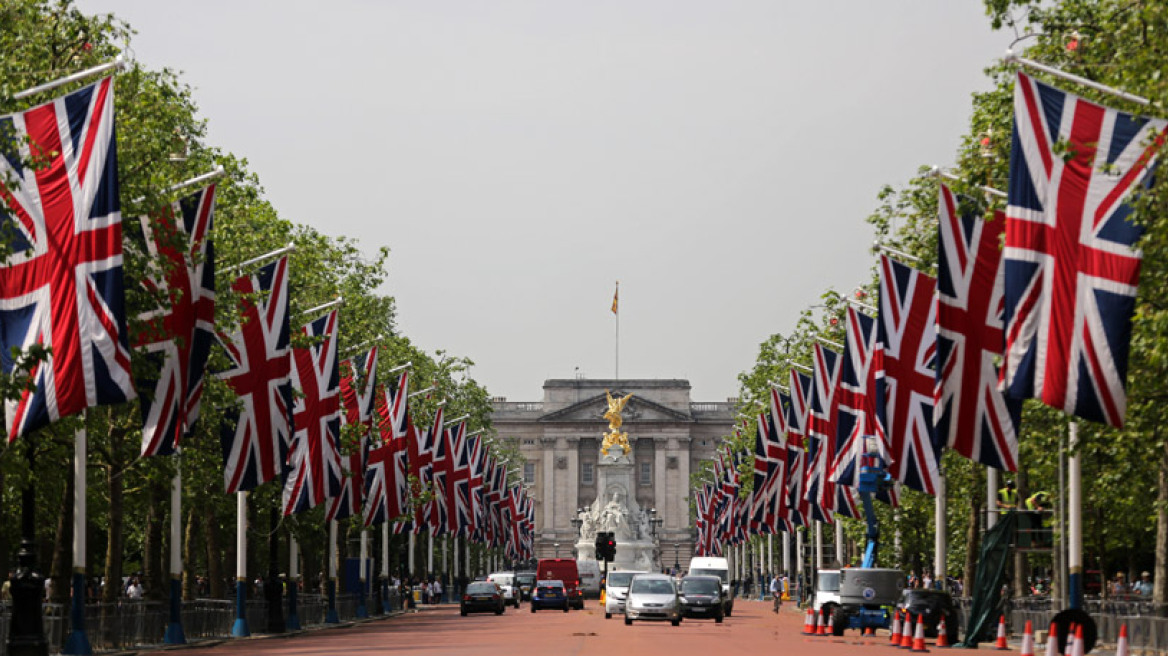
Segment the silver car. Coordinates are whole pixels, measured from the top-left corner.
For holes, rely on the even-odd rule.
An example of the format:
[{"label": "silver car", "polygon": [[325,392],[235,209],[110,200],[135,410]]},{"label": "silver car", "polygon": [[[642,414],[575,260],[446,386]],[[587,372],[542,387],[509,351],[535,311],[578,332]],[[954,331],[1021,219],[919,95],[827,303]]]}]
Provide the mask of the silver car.
[{"label": "silver car", "polygon": [[682,620],[678,595],[673,581],[669,576],[662,574],[638,574],[631,579],[625,606],[625,625],[631,625],[634,620],[645,620],[670,621],[673,626],[678,626]]},{"label": "silver car", "polygon": [[613,614],[623,614],[629,585],[634,575],[648,573],[641,571],[626,571],[613,571],[608,573],[605,586],[605,618],[610,619]]}]

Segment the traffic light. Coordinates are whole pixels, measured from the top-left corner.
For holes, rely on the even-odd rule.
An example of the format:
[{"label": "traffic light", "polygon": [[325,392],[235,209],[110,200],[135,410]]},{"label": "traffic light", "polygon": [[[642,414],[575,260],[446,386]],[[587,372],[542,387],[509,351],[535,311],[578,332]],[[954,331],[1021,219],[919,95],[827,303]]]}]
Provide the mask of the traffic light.
[{"label": "traffic light", "polygon": [[612,561],[615,557],[616,545],[613,532],[598,532],[596,537],[595,548],[597,559],[605,561]]}]

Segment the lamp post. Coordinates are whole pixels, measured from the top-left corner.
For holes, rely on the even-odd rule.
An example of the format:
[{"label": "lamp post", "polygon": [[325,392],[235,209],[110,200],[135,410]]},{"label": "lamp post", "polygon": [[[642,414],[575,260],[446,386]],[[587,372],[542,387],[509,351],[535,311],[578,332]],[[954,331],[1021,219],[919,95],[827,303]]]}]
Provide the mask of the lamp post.
[{"label": "lamp post", "polygon": [[675,558],[674,571],[675,575],[680,572],[679,553],[680,555],[680,543],[674,543],[675,551]]},{"label": "lamp post", "polygon": [[559,559],[559,551],[560,545],[559,541],[554,543],[555,554],[555,558]]}]

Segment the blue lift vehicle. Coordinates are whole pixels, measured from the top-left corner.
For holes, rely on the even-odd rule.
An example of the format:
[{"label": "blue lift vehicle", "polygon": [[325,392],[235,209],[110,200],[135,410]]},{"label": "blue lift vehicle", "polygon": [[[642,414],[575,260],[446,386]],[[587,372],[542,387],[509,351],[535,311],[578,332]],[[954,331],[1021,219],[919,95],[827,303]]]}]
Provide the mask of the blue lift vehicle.
[{"label": "blue lift vehicle", "polygon": [[884,463],[875,446],[875,438],[868,436],[865,440],[865,452],[861,459],[860,482],[859,490],[867,524],[867,543],[861,568],[845,568],[840,571],[840,604],[836,607],[832,619],[833,634],[840,637],[849,628],[864,630],[868,628],[890,628],[892,617],[889,609],[899,600],[905,581],[904,573],[896,569],[882,569],[876,567],[876,557],[879,538],[879,527],[872,504],[872,497],[882,489],[890,486],[891,482],[884,469]]}]

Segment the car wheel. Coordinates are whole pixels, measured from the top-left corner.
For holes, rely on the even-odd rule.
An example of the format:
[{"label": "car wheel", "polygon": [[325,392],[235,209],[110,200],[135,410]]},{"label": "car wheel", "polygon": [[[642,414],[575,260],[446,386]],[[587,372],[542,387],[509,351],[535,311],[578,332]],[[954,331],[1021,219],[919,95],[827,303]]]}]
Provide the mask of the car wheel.
[{"label": "car wheel", "polygon": [[496,609],[495,614],[498,615],[502,615],[504,612],[504,608],[500,607],[502,608]]},{"label": "car wheel", "polygon": [[605,612],[605,619],[611,619],[612,615],[613,614],[609,612]]},{"label": "car wheel", "polygon": [[832,634],[835,636],[843,636],[848,627],[849,619],[848,614],[840,608],[836,607],[831,615]]},{"label": "car wheel", "polygon": [[725,613],[725,617],[729,617],[732,616],[732,607],[730,607],[726,609]]},{"label": "car wheel", "polygon": [[945,617],[947,634],[947,638],[950,645],[956,644],[958,641],[958,636],[959,630],[957,613],[952,613]]},{"label": "car wheel", "polygon": [[680,625],[681,620],[680,619],[675,619],[671,621],[672,626],[676,627]]},{"label": "car wheel", "polygon": [[568,605],[565,605],[563,609],[564,614],[569,612],[569,608]]},{"label": "car wheel", "polygon": [[535,613],[537,609],[535,604],[533,602],[530,606],[530,612],[534,614]]},{"label": "car wheel", "polygon": [[461,610],[460,612],[461,616],[466,617],[467,615],[467,611],[465,610]]},{"label": "car wheel", "polygon": [[715,617],[715,623],[719,624],[723,623],[723,616],[719,615]]},{"label": "car wheel", "polygon": [[632,625],[633,622],[632,619],[627,616],[624,619],[624,624],[627,626]]}]

